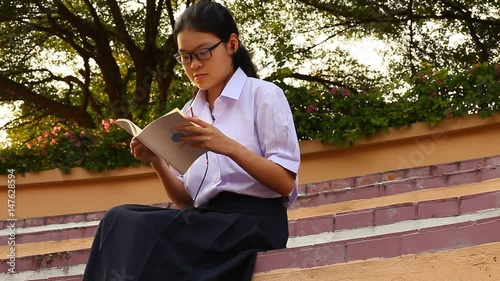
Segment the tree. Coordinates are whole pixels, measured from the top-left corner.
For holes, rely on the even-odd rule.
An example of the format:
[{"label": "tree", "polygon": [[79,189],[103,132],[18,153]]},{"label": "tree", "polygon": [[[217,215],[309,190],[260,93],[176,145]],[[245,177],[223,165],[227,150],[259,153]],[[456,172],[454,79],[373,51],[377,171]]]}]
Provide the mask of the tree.
[{"label": "tree", "polygon": [[[244,13],[244,21],[250,28],[257,26],[265,31],[253,35],[261,45],[264,40],[278,40],[277,49],[271,49],[264,57],[274,57],[276,62],[275,72],[284,65],[294,65],[292,71],[286,75],[294,79],[322,81],[318,79],[309,79],[309,75],[303,72],[298,73],[298,69],[310,69],[312,76],[319,76],[315,71],[323,65],[329,65],[322,70],[324,79],[331,83],[342,81],[346,84],[353,84],[342,75],[334,75],[336,71],[335,66],[342,66],[344,61],[339,50],[345,50],[342,45],[347,41],[368,38],[379,40],[387,44],[387,50],[382,54],[389,67],[389,76],[399,79],[406,76],[416,76],[418,71],[428,65],[438,68],[447,68],[451,70],[465,69],[477,63],[498,63],[500,56],[500,2],[483,0],[443,0],[435,1],[393,0],[389,1],[375,0],[332,1],[310,0],[278,1],[244,1],[237,4]],[[309,63],[312,67],[303,67]],[[360,69],[354,70],[358,74]]]},{"label": "tree", "polygon": [[57,124],[94,128],[98,126],[101,120],[111,117],[116,118],[144,119],[152,112],[164,112],[169,101],[173,107],[188,91],[176,68],[176,63],[173,54],[177,51],[171,29],[175,23],[174,14],[184,5],[176,1],[154,0],[142,1],[138,0],[122,1],[118,0],[80,1],[46,0],[20,1],[3,1],[0,7],[0,28],[4,31],[0,36],[0,101],[9,103],[20,102],[18,118],[9,124],[9,128],[22,127],[30,129],[27,138],[35,136],[46,126],[52,127]]},{"label": "tree", "polygon": [[[327,127],[309,124],[307,106],[322,101],[332,88],[346,89],[351,93],[381,93],[386,102],[412,102],[419,99],[420,92],[407,90],[418,86],[415,81],[423,71],[445,71],[451,74],[458,74],[478,63],[498,63],[500,59],[500,9],[498,1],[476,0],[403,1],[361,0],[292,0],[247,0],[226,2],[242,29],[241,41],[255,54],[255,61],[262,77],[283,87],[292,105],[302,138],[315,138],[309,132],[334,133]],[[9,102],[21,101],[18,119],[10,124],[11,128],[28,128],[16,132],[31,132],[28,138],[43,130],[40,126],[62,124],[97,127],[101,119],[123,117],[145,122],[188,99],[189,84],[183,77],[172,56],[176,49],[171,33],[176,13],[190,5],[192,1],[138,0],[108,0],[88,1],[37,0],[27,1],[3,1],[0,7],[0,24],[3,31],[0,38],[0,101]],[[349,47],[353,41],[366,39],[385,43],[382,54],[387,69],[374,69],[361,63],[351,55]],[[70,72],[55,71],[53,66],[69,66]],[[426,121],[415,117],[404,122]],[[302,126],[314,128],[302,131]],[[401,91],[408,91],[410,95],[403,95]],[[386,104],[377,101],[377,107]],[[389,122],[381,127],[395,125]]]},{"label": "tree", "polygon": [[[391,0],[332,0],[256,1],[239,1],[235,3],[247,31],[258,29],[245,39],[257,46],[273,41],[269,47],[261,50],[262,63],[270,74],[268,78],[273,80],[288,91],[300,137],[304,139],[317,138],[335,143],[351,144],[361,137],[366,137],[391,127],[398,127],[424,121],[433,125],[445,118],[476,113],[487,116],[500,109],[498,95],[492,94],[500,88],[498,64],[500,60],[500,6],[498,1],[444,0],[437,1]],[[368,68],[351,56],[349,48],[356,41],[372,43],[382,42],[385,46],[380,51],[385,67],[378,69]],[[349,96],[368,92],[368,96]]]}]

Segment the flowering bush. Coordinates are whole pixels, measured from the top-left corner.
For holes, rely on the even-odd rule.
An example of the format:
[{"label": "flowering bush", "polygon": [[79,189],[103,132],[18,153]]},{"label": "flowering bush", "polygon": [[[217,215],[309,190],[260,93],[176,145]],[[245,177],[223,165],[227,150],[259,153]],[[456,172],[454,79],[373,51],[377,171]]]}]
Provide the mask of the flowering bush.
[{"label": "flowering bush", "polygon": [[434,70],[430,68],[422,70],[412,81],[413,88],[401,97],[405,106],[404,110],[408,113],[408,122],[415,122],[424,121],[429,122],[432,126],[436,124],[440,121],[447,118],[472,114],[478,114],[483,118],[489,116],[500,110],[500,64],[477,64],[468,70],[457,73],[449,73],[446,69]]},{"label": "flowering bush", "polygon": [[319,139],[325,142],[342,146],[352,145],[362,137],[369,137],[377,133],[386,131],[390,128],[397,128],[410,125],[417,122],[426,122],[433,126],[443,119],[472,114],[478,114],[484,118],[500,111],[500,64],[477,64],[470,69],[457,73],[451,73],[444,69],[438,70],[430,68],[424,69],[413,78],[407,81],[411,89],[402,95],[390,95],[388,91],[381,89],[360,90],[332,87],[328,91],[301,89],[289,95],[289,100],[293,110],[299,139]]},{"label": "flowering bush", "polygon": [[9,169],[14,169],[19,173],[39,171],[49,169],[58,168],[65,172],[69,172],[72,167],[81,167],[93,171],[98,171],[109,170],[117,167],[137,165],[141,163],[130,155],[129,147],[130,135],[118,126],[113,125],[114,120],[112,119],[101,121],[101,128],[93,130],[77,129],[73,129],[57,126],[50,131],[43,132],[39,137],[32,141],[24,144],[15,144],[4,150],[0,154],[0,165],[1,171],[6,171]]},{"label": "flowering bush", "polygon": [[302,101],[301,110],[294,110],[294,116],[298,134],[300,139],[320,139],[328,143],[344,146],[353,145],[360,137],[372,135],[385,130],[390,127],[400,126],[397,109],[392,104],[385,101],[382,91],[375,91],[368,93],[364,90],[356,92],[345,88],[332,87],[328,92],[316,91],[308,92],[308,96],[313,98]]},{"label": "flowering bush", "polygon": [[[299,140],[318,139],[334,145],[347,146],[355,144],[360,138],[368,137],[391,128],[397,128],[419,122],[426,122],[433,126],[443,119],[471,114],[478,114],[484,118],[500,111],[500,64],[477,64],[470,69],[455,73],[442,69],[425,68],[413,78],[408,80],[410,90],[400,95],[390,95],[390,91],[378,88],[352,89],[341,87],[332,87],[327,90],[321,90],[302,87],[289,87],[281,85],[285,90],[292,110]],[[101,128],[94,130],[72,129],[55,126],[51,131],[44,132],[32,142],[25,144],[16,144],[0,152],[0,173],[4,173],[9,169],[14,169],[18,172],[30,172],[56,168],[67,172],[73,167],[81,167],[93,171],[100,171],[141,164],[129,152],[130,135],[113,124],[113,119],[102,121]]]}]

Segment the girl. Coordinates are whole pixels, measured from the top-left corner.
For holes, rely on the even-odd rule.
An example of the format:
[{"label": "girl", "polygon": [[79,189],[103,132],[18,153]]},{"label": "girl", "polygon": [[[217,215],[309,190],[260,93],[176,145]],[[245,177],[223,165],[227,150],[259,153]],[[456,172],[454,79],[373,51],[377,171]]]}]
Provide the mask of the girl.
[{"label": "girl", "polygon": [[202,156],[182,175],[153,153],[134,137],[129,145],[135,158],[152,163],[169,197],[181,208],[175,209],[129,204],[111,208],[102,219],[98,228],[84,275],[83,281],[120,280],[157,281],[174,280],[208,281],[223,280],[251,280],[257,252],[286,247],[288,237],[287,208],[297,196],[297,175],[300,159],[299,147],[290,108],[282,90],[272,83],[258,79],[249,54],[239,39],[239,33],[233,17],[225,7],[212,1],[203,0],[187,8],[177,21],[174,32],[178,47],[175,57],[182,65],[186,74],[195,86],[194,96],[183,108],[188,120],[197,125],[177,128],[191,135],[180,138],[196,146],[208,148],[209,152]]}]

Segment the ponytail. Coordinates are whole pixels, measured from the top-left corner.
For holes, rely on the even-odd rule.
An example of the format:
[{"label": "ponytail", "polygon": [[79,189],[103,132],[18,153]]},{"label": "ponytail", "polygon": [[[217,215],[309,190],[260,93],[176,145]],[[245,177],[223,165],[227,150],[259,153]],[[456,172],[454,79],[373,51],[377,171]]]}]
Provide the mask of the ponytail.
[{"label": "ponytail", "polygon": [[247,76],[251,77],[258,78],[257,72],[255,66],[252,61],[251,56],[249,52],[244,45],[240,43],[240,45],[238,49],[235,53],[233,57],[233,65],[235,69],[240,68],[244,71]]}]

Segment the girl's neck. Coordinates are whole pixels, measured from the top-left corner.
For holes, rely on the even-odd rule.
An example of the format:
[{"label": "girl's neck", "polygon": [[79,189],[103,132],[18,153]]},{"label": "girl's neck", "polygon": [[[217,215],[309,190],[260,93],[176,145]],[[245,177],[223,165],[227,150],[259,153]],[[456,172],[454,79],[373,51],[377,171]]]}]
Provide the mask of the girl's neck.
[{"label": "girl's neck", "polygon": [[207,91],[206,96],[206,101],[208,102],[210,110],[211,111],[213,110],[215,101],[221,94],[222,93],[223,87],[220,88]]},{"label": "girl's neck", "polygon": [[209,105],[210,111],[213,111],[215,100],[220,96],[222,92],[234,73],[234,70],[230,69],[232,70],[229,72],[227,77],[223,84],[217,87],[218,88],[213,88],[209,90],[207,90],[206,97],[206,99]]}]

